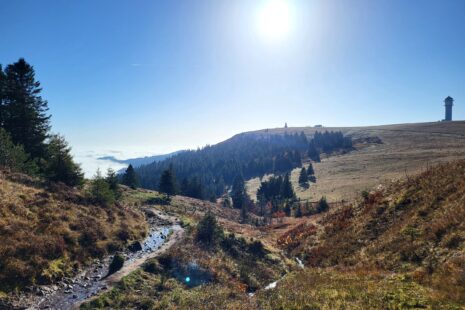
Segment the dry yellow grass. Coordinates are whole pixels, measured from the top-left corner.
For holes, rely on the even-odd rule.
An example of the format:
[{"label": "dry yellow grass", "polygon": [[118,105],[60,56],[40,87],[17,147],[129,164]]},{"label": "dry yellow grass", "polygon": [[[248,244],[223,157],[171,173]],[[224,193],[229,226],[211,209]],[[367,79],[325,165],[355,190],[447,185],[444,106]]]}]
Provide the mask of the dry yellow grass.
[{"label": "dry yellow grass", "polygon": [[[306,127],[284,128],[264,130],[250,133],[259,135],[299,132],[303,131],[309,138],[317,131],[331,130],[340,131],[355,138],[374,137],[380,137],[384,144],[375,144],[361,147],[347,154],[323,158],[321,163],[313,163],[317,184],[311,184],[309,190],[304,190],[298,187],[298,177],[299,169],[295,169],[292,173],[292,181],[297,194],[302,199],[316,200],[323,196],[327,197],[329,201],[352,200],[359,196],[361,191],[369,189],[392,180],[415,174],[427,168],[428,165],[465,158],[465,121],[421,123],[363,127],[350,127],[320,128]],[[260,183],[257,178],[247,182],[248,193],[254,197]]]},{"label": "dry yellow grass", "polygon": [[85,264],[92,258],[99,257],[122,248],[131,240],[143,238],[147,231],[147,226],[143,213],[135,209],[118,206],[101,207],[89,204],[79,190],[57,185],[52,189],[42,186],[39,182],[19,174],[0,173],[0,290],[11,290],[35,283],[50,283],[62,277],[71,275],[79,269],[80,264]]}]

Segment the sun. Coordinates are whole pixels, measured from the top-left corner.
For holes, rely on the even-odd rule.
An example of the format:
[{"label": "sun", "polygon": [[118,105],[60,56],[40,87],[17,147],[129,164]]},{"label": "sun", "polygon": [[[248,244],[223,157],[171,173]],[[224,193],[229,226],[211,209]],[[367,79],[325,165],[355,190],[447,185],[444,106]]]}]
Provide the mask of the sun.
[{"label": "sun", "polygon": [[259,12],[258,17],[258,30],[261,35],[266,38],[274,40],[283,38],[287,37],[291,29],[291,12],[289,2],[285,0],[268,0],[264,5]]}]

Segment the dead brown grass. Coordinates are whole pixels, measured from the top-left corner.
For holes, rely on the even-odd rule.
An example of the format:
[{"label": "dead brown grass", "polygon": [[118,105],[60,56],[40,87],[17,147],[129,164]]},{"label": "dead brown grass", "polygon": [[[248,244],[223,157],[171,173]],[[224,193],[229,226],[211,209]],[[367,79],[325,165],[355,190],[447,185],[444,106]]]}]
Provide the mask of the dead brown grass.
[{"label": "dead brown grass", "polygon": [[465,290],[463,285],[465,278],[465,161],[459,161],[431,168],[417,176],[393,183],[389,186],[374,191],[361,203],[343,207],[332,211],[318,222],[324,229],[317,243],[311,238],[304,238],[296,249],[289,248],[294,255],[303,255],[310,266],[321,267],[372,266],[372,268],[410,275],[419,283],[436,289],[448,298],[461,302],[465,302]]},{"label": "dead brown grass", "polygon": [[[321,163],[313,164],[317,180],[317,184],[311,184],[309,190],[298,187],[298,179],[299,169],[295,169],[292,173],[291,178],[298,197],[302,199],[318,200],[321,196],[326,196],[329,201],[352,200],[359,197],[361,191],[370,189],[377,185],[382,184],[424,171],[430,165],[465,158],[465,121],[421,123],[363,127],[343,127],[321,128],[303,127],[270,129],[250,133],[264,135],[268,134],[302,132],[311,137],[316,131],[329,130],[339,130],[355,139],[367,137],[379,137],[384,142],[380,144],[368,144],[358,146],[356,150],[346,154],[323,158]],[[247,182],[248,193],[254,198],[259,185],[258,178]]]},{"label": "dead brown grass", "polygon": [[49,283],[64,276],[68,276],[77,270],[81,264],[86,264],[90,259],[99,257],[122,248],[130,240],[142,238],[146,234],[147,228],[143,214],[135,209],[119,206],[101,207],[88,204],[85,198],[78,190],[62,186],[56,186],[51,189],[29,182],[27,177],[14,176],[2,173],[0,179],[0,290],[10,290],[36,283]]}]

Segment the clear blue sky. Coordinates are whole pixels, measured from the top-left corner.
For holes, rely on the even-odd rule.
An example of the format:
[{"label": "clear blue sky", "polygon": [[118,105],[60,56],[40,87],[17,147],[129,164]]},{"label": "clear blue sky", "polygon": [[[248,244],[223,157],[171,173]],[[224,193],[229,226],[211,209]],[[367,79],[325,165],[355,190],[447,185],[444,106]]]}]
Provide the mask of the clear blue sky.
[{"label": "clear blue sky", "polygon": [[257,17],[267,4],[267,0],[176,0],[154,1],[82,0],[76,1],[0,0],[0,63],[4,65],[23,57],[35,67],[53,117],[53,130],[64,134],[77,154],[96,152],[119,154],[123,157],[145,153],[159,153],[216,143],[242,131],[281,126],[287,121],[290,127],[317,124],[342,126],[433,121],[443,118],[442,100],[448,95],[455,97],[454,118],[465,119],[465,1],[391,0],[288,0],[292,26],[288,34],[278,40],[272,40],[257,31]]}]

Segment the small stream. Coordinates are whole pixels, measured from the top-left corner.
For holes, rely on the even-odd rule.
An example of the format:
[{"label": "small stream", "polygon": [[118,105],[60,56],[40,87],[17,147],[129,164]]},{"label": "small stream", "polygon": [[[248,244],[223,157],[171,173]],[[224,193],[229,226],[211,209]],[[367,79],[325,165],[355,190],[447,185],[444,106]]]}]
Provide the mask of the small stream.
[{"label": "small stream", "polygon": [[[58,285],[53,285],[41,287],[41,290],[44,296],[37,301],[36,305],[27,309],[50,309],[63,310],[72,309],[82,302],[94,296],[107,289],[108,285],[105,277],[108,273],[108,268],[111,262],[113,256],[109,256],[101,260],[95,260],[93,264],[85,269],[75,277],[69,280],[65,280]],[[125,265],[130,263],[137,259],[143,258],[148,256],[162,246],[168,238],[169,233],[173,226],[164,226],[153,228],[150,232],[148,237],[142,242],[142,251],[134,252],[127,251],[124,253],[125,257]]]}]

